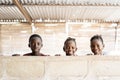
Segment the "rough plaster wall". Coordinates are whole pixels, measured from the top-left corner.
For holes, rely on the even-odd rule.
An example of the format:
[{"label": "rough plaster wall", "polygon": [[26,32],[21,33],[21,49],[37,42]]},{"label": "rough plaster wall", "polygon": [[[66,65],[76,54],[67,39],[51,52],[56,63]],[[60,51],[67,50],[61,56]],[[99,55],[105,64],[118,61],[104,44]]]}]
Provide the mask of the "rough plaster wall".
[{"label": "rough plaster wall", "polygon": [[69,57],[33,57],[26,57],[28,56],[22,57],[7,57],[1,56],[0,59],[0,80],[120,80],[120,69],[119,71],[120,63],[120,57],[114,56],[87,56]]}]

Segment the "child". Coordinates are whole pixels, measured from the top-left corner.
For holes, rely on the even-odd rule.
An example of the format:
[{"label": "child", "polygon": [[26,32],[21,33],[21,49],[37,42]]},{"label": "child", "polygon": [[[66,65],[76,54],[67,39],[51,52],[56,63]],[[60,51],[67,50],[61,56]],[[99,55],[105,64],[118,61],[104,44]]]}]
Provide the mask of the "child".
[{"label": "child", "polygon": [[68,37],[64,43],[63,49],[66,54],[66,56],[76,56],[75,52],[77,51],[77,47],[76,42],[74,38]]},{"label": "child", "polygon": [[[76,42],[74,38],[68,37],[64,43],[63,50],[66,54],[66,56],[78,56],[74,53],[77,51],[77,47]],[[60,54],[56,54],[55,56],[62,56]]]},{"label": "child", "polygon": [[[64,43],[63,49],[66,54],[66,56],[76,56],[75,51],[76,53],[77,49],[76,42],[74,38],[68,37]],[[60,54],[56,54],[55,56],[60,56]]]},{"label": "child", "polygon": [[31,35],[29,39],[29,44],[27,45],[31,48],[32,52],[30,53],[25,54],[22,56],[48,56],[43,54],[41,52],[40,54],[40,49],[41,49],[43,45],[41,36],[37,35],[39,34],[34,34],[32,35]]},{"label": "child", "polygon": [[102,37],[99,35],[94,35],[90,40],[90,44],[91,50],[94,54],[95,55],[103,55],[104,43]]},{"label": "child", "polygon": [[12,54],[12,56],[20,56],[20,54]]}]

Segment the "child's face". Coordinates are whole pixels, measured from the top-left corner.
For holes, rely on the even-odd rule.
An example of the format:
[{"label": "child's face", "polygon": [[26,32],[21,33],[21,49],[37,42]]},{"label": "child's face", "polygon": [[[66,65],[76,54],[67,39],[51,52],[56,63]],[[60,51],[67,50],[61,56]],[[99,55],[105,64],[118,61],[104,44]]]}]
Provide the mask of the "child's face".
[{"label": "child's face", "polygon": [[101,40],[97,39],[95,39],[91,41],[91,50],[94,54],[95,55],[102,55],[102,51],[104,47],[103,42],[102,44]]},{"label": "child's face", "polygon": [[32,52],[36,53],[40,53],[39,52],[42,46],[42,42],[40,38],[36,37],[35,37],[31,39],[29,47],[31,48]]},{"label": "child's face", "polygon": [[76,54],[74,54],[76,51],[77,50],[76,45],[74,41],[68,41],[64,48],[64,52],[65,51],[67,56],[74,56]]}]

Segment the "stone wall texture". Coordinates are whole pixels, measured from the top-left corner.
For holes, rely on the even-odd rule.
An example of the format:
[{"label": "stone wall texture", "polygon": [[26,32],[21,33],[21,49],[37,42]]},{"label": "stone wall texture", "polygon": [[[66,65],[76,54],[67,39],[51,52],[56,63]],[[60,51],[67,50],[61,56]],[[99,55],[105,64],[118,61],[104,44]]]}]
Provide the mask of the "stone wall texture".
[{"label": "stone wall texture", "polygon": [[43,57],[35,56],[37,57],[27,56],[19,56],[9,57],[1,56],[0,59],[0,80],[120,80],[120,57],[118,56],[74,56],[76,57],[69,56],[71,57],[63,56],[51,56]]}]

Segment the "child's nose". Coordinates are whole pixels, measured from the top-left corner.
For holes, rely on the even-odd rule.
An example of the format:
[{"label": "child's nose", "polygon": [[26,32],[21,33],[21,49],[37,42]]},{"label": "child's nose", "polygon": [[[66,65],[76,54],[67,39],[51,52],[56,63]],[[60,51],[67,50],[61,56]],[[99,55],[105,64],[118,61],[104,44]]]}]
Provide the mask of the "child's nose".
[{"label": "child's nose", "polygon": [[69,49],[70,50],[72,50],[71,46]]},{"label": "child's nose", "polygon": [[97,46],[95,46],[94,49],[97,49]]},{"label": "child's nose", "polygon": [[36,45],[35,43],[34,47],[38,47],[37,43]]}]

